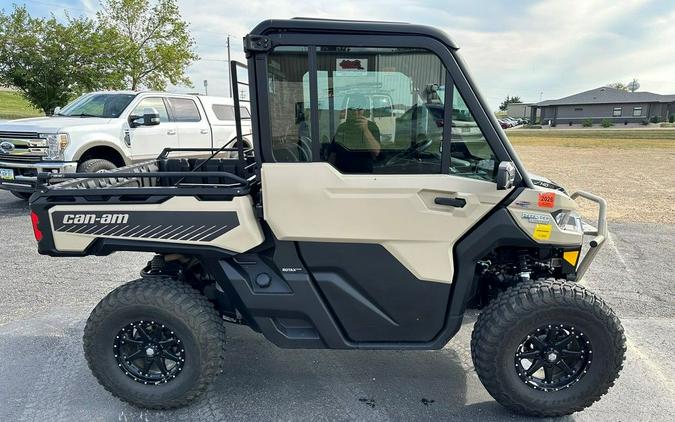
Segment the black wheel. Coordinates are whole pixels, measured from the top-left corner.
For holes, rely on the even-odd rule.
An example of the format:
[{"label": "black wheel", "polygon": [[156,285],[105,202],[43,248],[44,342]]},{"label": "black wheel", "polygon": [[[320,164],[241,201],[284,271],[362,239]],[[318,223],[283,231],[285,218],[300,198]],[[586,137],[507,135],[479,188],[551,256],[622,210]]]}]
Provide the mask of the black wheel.
[{"label": "black wheel", "polygon": [[156,278],[150,278],[133,281],[117,288],[103,299],[92,312],[87,322],[83,336],[85,356],[91,371],[103,387],[117,397],[136,406],[153,409],[166,409],[180,407],[188,404],[200,395],[221,371],[224,354],[225,331],[223,323],[212,304],[196,290],[176,280]]},{"label": "black wheel", "polygon": [[619,320],[601,298],[572,282],[539,280],[514,286],[502,293],[485,308],[476,321],[472,335],[472,357],[477,374],[487,390],[498,402],[517,413],[544,417],[565,415],[584,409],[599,399],[614,383],[623,365],[626,347],[624,332]]},{"label": "black wheel", "polygon": [[14,196],[22,200],[27,201],[28,201],[32,193],[25,192],[11,191],[10,191]]},{"label": "black wheel", "polygon": [[77,171],[81,173],[93,173],[112,170],[118,167],[115,164],[107,160],[103,159],[89,159],[78,165]]}]

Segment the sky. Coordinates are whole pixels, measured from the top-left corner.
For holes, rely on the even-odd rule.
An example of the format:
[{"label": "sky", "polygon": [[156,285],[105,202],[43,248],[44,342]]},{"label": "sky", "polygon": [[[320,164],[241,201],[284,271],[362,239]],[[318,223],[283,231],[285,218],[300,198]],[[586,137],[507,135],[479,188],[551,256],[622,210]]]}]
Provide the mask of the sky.
[{"label": "sky", "polygon": [[[507,95],[518,96],[525,102],[559,98],[618,81],[626,83],[637,77],[642,90],[663,94],[675,94],[675,2],[670,0],[523,0],[505,1],[489,0],[475,1],[353,0],[328,1],[324,0],[177,0],[183,17],[189,24],[201,59],[189,67],[188,75],[193,81],[193,87],[170,87],[175,92],[204,92],[203,81],[208,80],[209,95],[228,95],[226,40],[230,33],[232,60],[244,61],[242,38],[260,21],[270,18],[304,17],[400,21],[433,26],[445,30],[456,43],[480,90],[494,109]],[[93,16],[99,6],[98,0],[0,0],[0,8],[10,11],[12,4],[25,4],[32,15],[63,18],[64,14]]]}]

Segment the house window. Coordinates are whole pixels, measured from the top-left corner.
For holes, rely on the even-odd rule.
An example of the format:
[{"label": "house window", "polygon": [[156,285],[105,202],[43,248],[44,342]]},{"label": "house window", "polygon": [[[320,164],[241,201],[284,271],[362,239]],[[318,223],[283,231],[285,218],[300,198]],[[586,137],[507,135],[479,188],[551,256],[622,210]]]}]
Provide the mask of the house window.
[{"label": "house window", "polygon": [[642,107],[634,107],[633,110],[633,116],[636,117],[640,117],[642,114]]},{"label": "house window", "polygon": [[574,108],[574,111],[583,111],[583,108],[581,107],[578,107]]},{"label": "house window", "polygon": [[613,117],[621,117],[622,113],[622,108],[620,107],[615,107],[613,110]]}]

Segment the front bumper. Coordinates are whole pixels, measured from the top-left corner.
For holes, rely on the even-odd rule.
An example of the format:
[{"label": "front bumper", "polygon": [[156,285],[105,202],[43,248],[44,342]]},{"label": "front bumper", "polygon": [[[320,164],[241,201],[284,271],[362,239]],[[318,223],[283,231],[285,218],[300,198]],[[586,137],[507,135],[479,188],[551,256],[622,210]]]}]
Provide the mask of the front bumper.
[{"label": "front bumper", "polygon": [[569,195],[573,200],[580,197],[598,204],[598,212],[597,229],[584,227],[583,232],[584,236],[593,236],[589,243],[590,247],[582,259],[577,268],[576,275],[576,280],[580,281],[585,273],[588,269],[603,245],[608,235],[606,216],[606,201],[602,198],[596,195],[583,191],[577,191]]},{"label": "front bumper", "polygon": [[12,169],[14,174],[14,180],[0,180],[0,189],[29,193],[34,191],[36,187],[38,173],[75,173],[77,170],[77,162],[42,161],[38,162],[26,162],[26,163],[11,161],[0,161],[0,168],[5,169]]}]

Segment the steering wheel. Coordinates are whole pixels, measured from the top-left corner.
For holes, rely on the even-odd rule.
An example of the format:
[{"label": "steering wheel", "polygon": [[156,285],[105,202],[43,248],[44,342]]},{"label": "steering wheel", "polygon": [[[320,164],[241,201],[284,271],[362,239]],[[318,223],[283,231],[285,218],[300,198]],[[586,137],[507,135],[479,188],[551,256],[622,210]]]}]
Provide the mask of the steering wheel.
[{"label": "steering wheel", "polygon": [[406,150],[396,154],[386,161],[385,166],[388,166],[398,164],[403,161],[410,159],[420,154],[425,151],[433,144],[433,140],[429,139],[426,139],[419,141],[412,145]]}]

